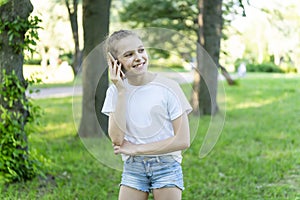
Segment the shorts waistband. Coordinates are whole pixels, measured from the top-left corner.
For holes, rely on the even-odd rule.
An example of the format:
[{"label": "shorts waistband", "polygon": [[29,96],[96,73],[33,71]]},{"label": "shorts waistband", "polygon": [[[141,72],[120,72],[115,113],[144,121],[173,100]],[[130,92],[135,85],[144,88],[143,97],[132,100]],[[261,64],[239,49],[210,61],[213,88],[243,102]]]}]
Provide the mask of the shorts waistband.
[{"label": "shorts waistband", "polygon": [[164,162],[171,162],[175,161],[175,160],[172,155],[164,155],[160,156],[129,156],[126,161],[127,162],[134,162],[132,161],[139,162],[154,162],[152,163],[157,162],[155,163]]}]

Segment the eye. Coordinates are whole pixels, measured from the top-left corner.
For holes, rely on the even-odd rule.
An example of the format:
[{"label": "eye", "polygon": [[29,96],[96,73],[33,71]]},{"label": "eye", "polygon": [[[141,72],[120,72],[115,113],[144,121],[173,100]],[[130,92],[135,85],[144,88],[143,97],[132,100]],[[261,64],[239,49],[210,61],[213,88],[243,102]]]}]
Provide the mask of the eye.
[{"label": "eye", "polygon": [[129,54],[125,54],[124,57],[128,57],[132,56],[132,53],[127,53]]},{"label": "eye", "polygon": [[142,53],[146,50],[143,48],[139,49],[138,50],[139,53]]}]

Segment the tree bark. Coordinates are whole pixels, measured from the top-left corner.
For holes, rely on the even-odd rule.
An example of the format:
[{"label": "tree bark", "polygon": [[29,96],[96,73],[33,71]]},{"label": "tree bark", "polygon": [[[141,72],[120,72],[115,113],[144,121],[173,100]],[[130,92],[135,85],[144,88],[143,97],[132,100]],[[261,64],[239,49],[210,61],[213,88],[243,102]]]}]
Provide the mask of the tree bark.
[{"label": "tree bark", "polygon": [[[23,62],[24,60],[22,48],[16,50],[16,48],[10,44],[9,37],[9,27],[5,27],[4,29],[0,31],[0,81],[4,80],[2,72],[5,70],[7,75],[12,74],[13,70],[15,72],[23,87],[27,87],[27,84],[23,76]],[[19,18],[25,20],[27,20],[30,14],[34,10],[30,0],[10,0],[0,6],[0,20],[2,23],[7,22],[13,22]],[[21,131],[23,131],[25,126],[26,121],[19,119],[27,119],[28,111],[23,108],[22,100],[27,101],[25,94],[26,93],[22,93],[22,98],[15,102],[13,108],[9,108],[5,103],[0,95],[0,104],[5,108],[11,111],[19,114],[24,117],[18,117],[18,122],[20,126]],[[15,44],[20,45],[24,43],[25,34],[28,30],[23,30],[18,32],[19,36],[18,38],[15,34],[14,40]],[[25,133],[23,136],[25,138],[19,138],[20,140],[24,140],[27,145],[27,138]],[[28,145],[20,150],[26,151],[25,155],[28,149]],[[0,117],[0,124],[1,122],[2,119]],[[12,88],[7,88],[8,90]]]},{"label": "tree bark", "polygon": [[74,44],[74,48],[73,61],[71,65],[75,76],[77,75],[80,69],[81,61],[82,57],[82,53],[80,49],[79,42],[79,34],[77,17],[78,15],[77,11],[78,5],[78,0],[73,0],[72,2],[72,6],[70,5],[69,0],[65,0],[66,5],[68,10],[71,26],[73,36]]},{"label": "tree bark", "polygon": [[[23,76],[23,63],[24,59],[22,51],[16,51],[14,47],[9,44],[8,28],[5,28],[2,33],[0,31],[0,80],[2,80],[2,72],[4,68],[6,70],[6,74],[11,74],[14,70],[17,76],[25,87],[25,80]],[[0,6],[0,16],[1,22],[7,22],[7,21],[11,22],[15,20],[19,17],[19,18],[27,20],[30,14],[34,10],[30,0],[9,0],[4,4]],[[20,32],[20,37],[14,37],[14,42],[20,44],[24,43],[24,36],[27,30],[23,30],[23,32]],[[24,108],[15,108],[21,110]],[[25,97],[25,92],[24,95]]]},{"label": "tree bark", "polygon": [[[193,99],[192,104],[194,108],[194,112],[199,113],[205,115],[215,115],[218,111],[217,97],[218,77],[218,71],[217,67],[219,64],[219,60],[220,46],[222,27],[222,0],[198,0],[198,7],[199,11],[198,22],[199,27],[198,36],[198,44],[200,44],[197,49],[197,70],[199,73],[196,78],[193,84],[194,90]],[[202,51],[202,46],[206,51],[206,52]],[[208,55],[206,55],[207,51]],[[197,103],[196,98],[198,101]]]},{"label": "tree bark", "polygon": [[104,41],[109,31],[109,12],[111,1],[109,0],[83,0],[83,18],[84,40],[84,45],[82,69],[83,94],[82,105],[82,113],[79,131],[79,135],[82,137],[88,137],[98,135],[103,133],[107,134],[108,121],[108,117],[101,113],[101,109],[106,95],[106,91],[108,87],[108,82],[107,65],[103,50],[99,44]]},{"label": "tree bark", "polygon": [[[23,60],[24,62],[23,52],[15,52],[14,48],[9,44],[8,29],[5,29],[0,35],[0,46],[1,44],[0,53],[0,67],[1,73],[4,68],[9,75],[14,69],[22,82],[25,82],[23,75]],[[1,22],[10,21],[14,21],[18,16],[22,19],[27,19],[32,11],[33,7],[30,0],[10,0],[5,4],[0,6],[0,14]],[[15,37],[14,39],[18,43],[24,43],[24,36],[26,32],[20,33],[21,37]]]}]

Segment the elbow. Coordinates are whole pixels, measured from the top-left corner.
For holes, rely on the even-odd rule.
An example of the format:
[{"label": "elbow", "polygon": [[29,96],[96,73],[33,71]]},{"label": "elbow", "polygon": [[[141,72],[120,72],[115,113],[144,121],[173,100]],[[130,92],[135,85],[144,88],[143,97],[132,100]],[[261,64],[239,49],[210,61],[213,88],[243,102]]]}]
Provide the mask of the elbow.
[{"label": "elbow", "polygon": [[185,139],[183,140],[179,140],[178,146],[178,150],[184,150],[190,147],[190,140]]},{"label": "elbow", "polygon": [[110,137],[113,144],[119,146],[121,146],[123,144],[124,138],[118,137]]},{"label": "elbow", "polygon": [[187,149],[190,147],[190,142],[188,139],[186,142],[185,140],[182,144],[182,150]]},{"label": "elbow", "polygon": [[123,140],[112,140],[112,143],[117,146],[121,146],[123,144]]},{"label": "elbow", "polygon": [[124,139],[124,135],[122,134],[117,135],[109,133],[109,136],[111,140],[114,145],[121,146],[123,143]]}]

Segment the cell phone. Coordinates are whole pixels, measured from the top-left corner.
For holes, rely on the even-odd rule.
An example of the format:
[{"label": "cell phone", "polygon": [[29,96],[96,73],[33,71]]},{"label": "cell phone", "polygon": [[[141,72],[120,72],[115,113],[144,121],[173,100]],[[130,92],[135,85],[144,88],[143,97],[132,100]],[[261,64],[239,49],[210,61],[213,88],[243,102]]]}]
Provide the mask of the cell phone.
[{"label": "cell phone", "polygon": [[[110,52],[108,52],[108,54],[110,58],[114,63],[116,59],[117,60],[117,64],[120,65],[121,63],[115,58],[114,58]],[[122,79],[125,78],[125,73],[124,68],[121,64],[121,71],[122,71],[121,76]]]}]

